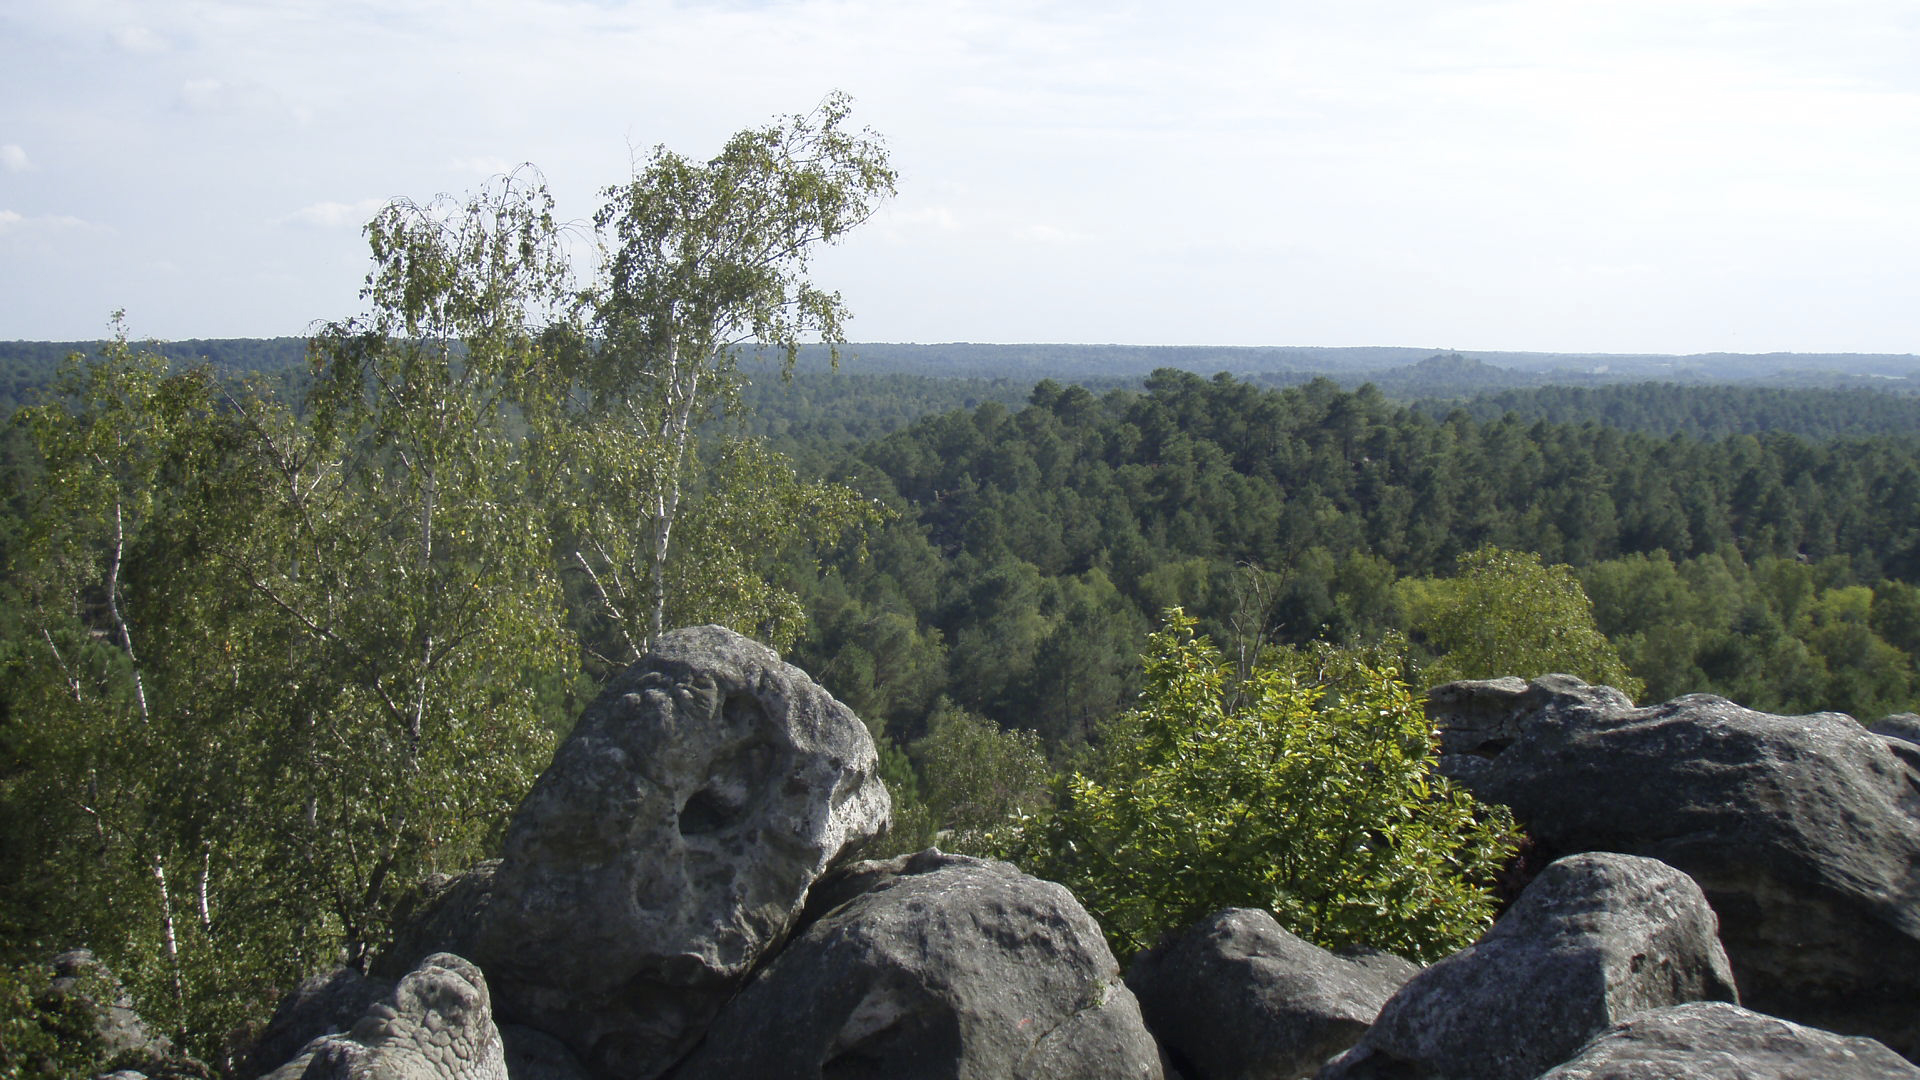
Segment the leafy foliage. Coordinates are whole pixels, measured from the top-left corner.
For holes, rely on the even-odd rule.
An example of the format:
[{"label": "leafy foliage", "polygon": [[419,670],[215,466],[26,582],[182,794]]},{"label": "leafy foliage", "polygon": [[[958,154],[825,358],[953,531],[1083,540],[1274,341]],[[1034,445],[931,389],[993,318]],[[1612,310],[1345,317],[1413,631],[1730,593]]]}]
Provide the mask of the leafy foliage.
[{"label": "leafy foliage", "polygon": [[97,1029],[98,1015],[91,1002],[111,999],[111,988],[96,982],[70,993],[50,998],[43,993],[54,974],[47,965],[35,963],[0,964],[0,1080],[77,1080],[110,1071],[110,1055]]},{"label": "leafy foliage", "polygon": [[1226,906],[1263,906],[1292,931],[1327,947],[1364,944],[1430,960],[1469,943],[1492,920],[1493,900],[1485,885],[1513,848],[1511,819],[1503,810],[1478,804],[1432,771],[1427,720],[1395,673],[1356,654],[1322,649],[1308,667],[1264,660],[1237,686],[1231,665],[1184,613],[1175,608],[1149,642],[1140,704],[1104,726],[1091,771],[1070,778],[1063,807],[1031,835],[1026,856],[1038,872],[1066,883],[1097,917],[1122,955],[1147,946],[1159,935]]},{"label": "leafy foliage", "polygon": [[[842,133],[847,103],[834,97],[815,114],[739,135],[717,163],[698,167],[666,152],[601,218],[616,241],[603,287],[577,289],[543,181],[524,169],[463,201],[393,202],[371,222],[365,313],[318,331],[305,407],[117,339],[93,360],[75,358],[47,404],[21,413],[13,430],[38,463],[12,472],[0,640],[0,930],[20,942],[85,942],[128,982],[144,1016],[204,1059],[222,1061],[229,1035],[259,1021],[285,986],[325,962],[360,964],[385,942],[396,897],[430,872],[460,868],[485,854],[554,745],[585,658],[659,630],[663,617],[724,622],[783,643],[804,630],[804,611],[776,578],[809,561],[805,550],[878,519],[875,505],[840,484],[800,479],[786,460],[751,439],[722,439],[712,455],[694,453],[693,428],[731,394],[729,349],[743,339],[790,345],[799,333],[839,334],[840,300],[805,283],[806,250],[859,222],[893,181],[875,139]],[[617,570],[638,583],[631,597],[597,590]]]},{"label": "leafy foliage", "polygon": [[938,831],[933,839],[945,850],[985,856],[1005,855],[1022,821],[1042,813],[1051,804],[1054,775],[1037,732],[1006,729],[943,700],[935,709],[926,735],[911,748],[920,761],[925,806]]},{"label": "leafy foliage", "polygon": [[[575,353],[574,383],[589,423],[574,425],[558,450],[596,478],[574,511],[574,556],[611,634],[609,661],[625,663],[667,626],[673,536],[696,457],[696,434],[701,425],[737,401],[736,349],[752,341],[783,356],[790,372],[803,334],[838,344],[847,312],[839,296],[814,286],[806,273],[813,251],[866,220],[894,190],[895,175],[877,135],[845,130],[851,102],[835,93],[812,112],[734,135],[716,157],[700,163],[660,147],[633,181],[605,189],[606,203],[595,218],[604,256],[597,280],[581,294],[592,332]],[[844,501],[832,522],[844,528],[860,518]],[[763,611],[760,623],[792,622],[791,613]],[[749,501],[751,488],[728,493]]]},{"label": "leafy foliage", "polygon": [[1537,555],[1488,547],[1460,556],[1458,576],[1450,579],[1404,582],[1403,596],[1413,634],[1438,657],[1423,672],[1429,683],[1513,675],[1528,678],[1555,672],[1574,674],[1592,683],[1611,685],[1635,698],[1645,687],[1628,669],[1611,643],[1597,630],[1590,601],[1569,566],[1545,566]]}]

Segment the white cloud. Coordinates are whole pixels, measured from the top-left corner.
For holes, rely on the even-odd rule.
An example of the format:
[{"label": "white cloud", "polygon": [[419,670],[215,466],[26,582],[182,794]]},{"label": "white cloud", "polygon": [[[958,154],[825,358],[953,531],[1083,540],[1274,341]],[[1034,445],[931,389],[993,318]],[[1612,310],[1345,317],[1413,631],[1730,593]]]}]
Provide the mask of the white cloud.
[{"label": "white cloud", "polygon": [[1012,230],[1011,235],[1014,240],[1043,244],[1056,245],[1076,243],[1087,238],[1083,234],[1047,223],[1033,223]]},{"label": "white cloud", "polygon": [[154,54],[167,51],[169,47],[167,41],[144,26],[130,25],[115,28],[110,31],[111,38],[118,47],[127,52],[137,54]]},{"label": "white cloud", "polygon": [[308,205],[278,219],[280,223],[327,229],[363,226],[388,200],[377,198],[368,198],[352,203],[325,201]]},{"label": "white cloud", "polygon": [[4,168],[8,173],[19,173],[26,172],[35,168],[24,149],[16,144],[0,145],[0,168]]},{"label": "white cloud", "polygon": [[278,91],[260,82],[249,80],[234,81],[215,77],[200,77],[183,81],[178,92],[178,103],[186,113],[204,115],[245,115],[290,117],[303,125],[309,118],[306,107],[289,103]]},{"label": "white cloud", "polygon": [[943,233],[959,233],[965,228],[959,215],[951,207],[938,206],[919,209],[899,210],[889,208],[882,212],[885,225],[902,230],[930,230]]},{"label": "white cloud", "polygon": [[458,172],[490,178],[511,173],[520,163],[493,156],[479,155],[456,157],[449,161],[449,167]]},{"label": "white cloud", "polygon": [[0,235],[79,230],[110,232],[107,226],[69,215],[41,215],[29,216],[8,210],[0,210]]}]

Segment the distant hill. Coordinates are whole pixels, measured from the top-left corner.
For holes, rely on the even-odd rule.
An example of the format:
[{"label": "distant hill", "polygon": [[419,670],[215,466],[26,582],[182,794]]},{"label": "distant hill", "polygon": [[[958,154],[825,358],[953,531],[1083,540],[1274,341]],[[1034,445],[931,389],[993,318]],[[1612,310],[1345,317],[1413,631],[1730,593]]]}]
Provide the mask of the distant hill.
[{"label": "distant hill", "polygon": [[[1653,381],[1693,383],[1698,382],[1758,381],[1781,385],[1887,385],[1920,390],[1920,354],[1710,354],[1688,355],[1502,352],[1392,347],[1262,347],[948,343],[944,344],[861,343],[841,347],[840,371],[968,378],[1052,378],[1069,381],[1139,377],[1164,366],[1209,375],[1225,370],[1244,380],[1281,383],[1325,376],[1353,386],[1358,375],[1386,389],[1387,381],[1438,384],[1449,371],[1479,390],[1523,385],[1582,384]],[[828,351],[822,346],[803,347],[798,367],[802,371],[828,371]],[[1502,371],[1525,377],[1510,379]]]},{"label": "distant hill", "polygon": [[[1048,378],[1095,388],[1136,387],[1155,369],[1171,368],[1209,375],[1227,371],[1242,380],[1270,386],[1299,385],[1324,376],[1351,390],[1369,381],[1390,398],[1406,401],[1438,399],[1462,402],[1487,394],[1557,386],[1588,387],[1653,382],[1690,385],[1735,384],[1920,393],[1920,356],[1912,354],[1707,354],[1691,355],[1470,352],[1400,347],[1316,347],[1138,346],[1107,344],[857,343],[841,347],[837,373],[824,346],[803,346],[795,372],[829,397],[845,395],[846,387],[827,388],[844,379],[877,376],[975,384],[964,387],[892,382],[883,388],[889,400],[878,414],[848,419],[845,435],[865,435],[894,428],[912,416],[988,398],[1017,402],[1039,379]],[[305,370],[306,337],[259,339],[197,339],[145,345],[184,363],[204,361],[229,374],[256,372],[283,378]],[[97,352],[102,342],[0,342],[0,412],[27,402],[36,387],[47,385],[67,354]],[[778,365],[769,357],[748,357],[742,369],[761,389],[756,398],[770,399]]]}]

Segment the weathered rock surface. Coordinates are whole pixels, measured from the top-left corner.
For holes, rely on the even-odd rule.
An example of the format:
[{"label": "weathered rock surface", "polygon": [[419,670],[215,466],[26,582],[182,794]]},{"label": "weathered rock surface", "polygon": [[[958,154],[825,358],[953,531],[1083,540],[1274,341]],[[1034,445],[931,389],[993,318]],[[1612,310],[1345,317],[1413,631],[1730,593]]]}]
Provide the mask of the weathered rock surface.
[{"label": "weathered rock surface", "polygon": [[1059,1080],[1070,1078],[1159,1078],[1159,1054],[1097,925],[1063,887],[1024,875],[1011,865],[929,851],[880,863],[863,863],[825,882],[809,906],[810,922],[716,1019],[704,1042],[674,1074],[675,1080],[794,1076]]},{"label": "weathered rock surface", "polygon": [[1572,1056],[1587,1040],[1622,1019],[1649,1009],[1700,1000],[1735,1000],[1736,994],[1725,953],[1715,935],[1715,918],[1698,886],[1685,874],[1648,858],[1594,852],[1562,859],[1550,865],[1488,933],[1473,945],[1425,969],[1393,996],[1357,1045],[1321,1071],[1322,1080],[1435,1080],[1470,1076],[1478,1080],[1527,1080]]},{"label": "weathered rock surface", "polygon": [[1415,963],[1378,951],[1333,954],[1286,931],[1263,909],[1226,909],[1134,958],[1126,977],[1148,1027],[1187,1080],[1275,1080],[1312,1075],[1325,1061],[1356,1043],[1391,996],[1422,969]]},{"label": "weathered rock surface", "polygon": [[1679,1077],[1706,1080],[1920,1080],[1920,1070],[1877,1040],[1832,1034],[1723,1003],[1697,1003],[1644,1012],[1617,1025],[1587,1045],[1575,1058],[1544,1074],[1539,1080],[1671,1080]]},{"label": "weathered rock surface", "polygon": [[1634,709],[1620,692],[1561,675],[1523,683],[1516,679],[1453,684],[1435,689],[1428,706],[1442,737],[1441,768],[1482,798],[1510,806],[1535,838],[1561,852],[1608,850],[1646,855],[1682,869],[1700,883],[1717,913],[1744,1002],[1758,1010],[1833,1031],[1874,1036],[1912,1058],[1920,1054],[1920,765],[1920,746],[1866,732],[1854,719],[1831,712],[1791,718],[1756,712],[1717,697],[1693,694],[1656,706]]},{"label": "weathered rock surface", "polygon": [[810,886],[827,868],[885,830],[891,810],[868,729],[851,711],[768,648],[718,626],[665,633],[650,654],[611,682],[586,710],[510,823],[502,859],[448,882],[400,937],[399,962],[425,948],[465,949],[486,970],[502,1018],[558,1037],[593,1073],[629,1080],[655,1077],[685,1053],[715,1011],[794,925]]},{"label": "weathered rock surface", "polygon": [[241,1077],[254,1077],[274,1070],[299,1054],[306,1045],[322,1035],[342,1033],[354,1025],[370,1007],[391,994],[394,985],[390,980],[372,979],[355,970],[345,967],[304,980],[281,1001],[270,1021],[238,1072]]},{"label": "weathered rock surface", "polygon": [[1920,744],[1920,714],[1912,713],[1901,713],[1885,716],[1869,725],[1869,730],[1883,736],[1900,739],[1906,742]]},{"label": "weathered rock surface", "polygon": [[[242,1078],[262,1076],[295,1057],[315,1038],[347,1032],[374,1006],[392,995],[395,983],[392,979],[369,978],[350,968],[341,968],[307,979],[284,998],[257,1043],[235,1074]],[[587,1080],[585,1071],[564,1045],[552,1037],[521,1025],[497,1023],[508,1075],[514,1080]],[[464,877],[441,881],[442,888],[468,879]],[[450,905],[442,911],[459,911],[458,905]]]},{"label": "weathered rock surface", "polygon": [[324,1035],[311,1041],[297,1056],[267,1076],[267,1080],[508,1080],[501,1038],[492,1018],[487,984],[478,967],[457,956],[441,952],[430,957],[399,981],[387,998],[371,1007],[347,1032]]}]

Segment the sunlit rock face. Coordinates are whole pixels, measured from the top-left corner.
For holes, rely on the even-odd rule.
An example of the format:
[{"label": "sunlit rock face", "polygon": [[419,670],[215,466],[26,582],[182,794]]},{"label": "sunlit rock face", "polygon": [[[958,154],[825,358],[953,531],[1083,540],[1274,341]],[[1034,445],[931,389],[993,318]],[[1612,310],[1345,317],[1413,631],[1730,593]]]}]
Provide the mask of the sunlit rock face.
[{"label": "sunlit rock face", "polygon": [[1876,1040],[1832,1034],[1725,1003],[1696,1003],[1643,1012],[1621,1023],[1587,1044],[1575,1058],[1542,1075],[1538,1080],[1645,1080],[1656,1077],[1687,1077],[1693,1080],[1861,1080],[1920,1080],[1920,1070]]},{"label": "sunlit rock face", "polygon": [[1473,945],[1428,967],[1394,994],[1358,1044],[1319,1073],[1322,1080],[1443,1080],[1461,1076],[1485,1080],[1528,1080],[1573,1055],[1584,1043],[1616,1022],[1646,1010],[1695,1001],[1737,998],[1726,955],[1715,933],[1716,920],[1697,884],[1685,874],[1656,860],[1611,853],[1589,853],[1561,859],[1542,872],[1494,927]]},{"label": "sunlit rock face", "polygon": [[928,850],[888,861],[861,863],[825,880],[809,904],[810,918],[788,946],[720,1013],[702,1045],[674,1072],[675,1080],[734,1080],[745,1077],[1003,1078],[1007,1080],[1159,1080],[1160,1057],[1098,925],[1064,887],[1028,876],[1009,864]]},{"label": "sunlit rock face", "polygon": [[509,1080],[501,1036],[493,1021],[487,984],[478,968],[456,955],[441,953],[429,957],[399,981],[383,999],[377,1001],[345,1032],[320,1036],[307,1044],[294,1059],[267,1075],[266,1080]]},{"label": "sunlit rock face", "polygon": [[1362,1037],[1388,999],[1421,970],[1418,964],[1378,950],[1357,949],[1335,954],[1287,932],[1265,909],[1223,909],[1133,958],[1126,975],[1150,1030],[1188,1080],[1245,1080],[1307,1076]]},{"label": "sunlit rock face", "polygon": [[827,868],[885,830],[891,813],[871,736],[857,716],[772,650],[724,628],[709,625],[665,633],[650,654],[610,682],[585,711],[511,821],[501,859],[447,882],[400,936],[395,952],[402,957],[429,948],[466,948],[487,973],[501,1018],[556,1037],[595,1075],[633,1080],[658,1076],[687,1051],[711,1018],[762,958],[791,932],[809,888]]},{"label": "sunlit rock face", "polygon": [[1711,695],[1690,695],[1639,709],[1617,691],[1556,674],[1525,682],[1515,679],[1449,684],[1432,690],[1428,706],[1443,747],[1440,768],[1483,799],[1508,805],[1536,840],[1558,853],[1605,850],[1645,855],[1678,867],[1699,882],[1718,916],[1744,1004],[1760,1011],[1841,1033],[1871,1035],[1912,1059],[1920,1051],[1920,858],[1920,745],[1871,732],[1843,713],[1772,716]]}]

